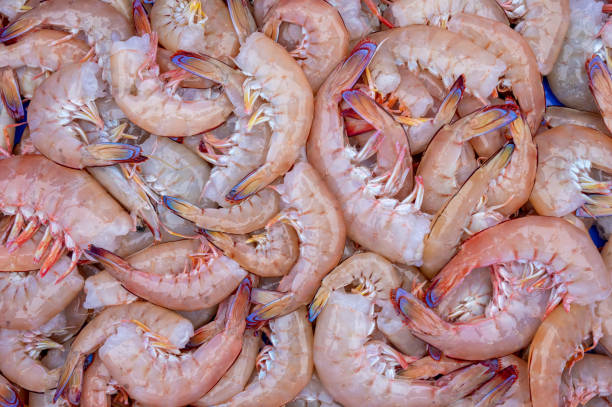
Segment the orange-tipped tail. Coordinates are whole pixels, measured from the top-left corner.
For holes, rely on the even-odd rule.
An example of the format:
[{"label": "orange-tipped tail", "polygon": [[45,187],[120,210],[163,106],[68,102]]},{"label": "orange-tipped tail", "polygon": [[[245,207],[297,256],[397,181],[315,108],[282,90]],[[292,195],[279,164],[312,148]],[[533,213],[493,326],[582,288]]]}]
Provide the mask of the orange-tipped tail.
[{"label": "orange-tipped tail", "polygon": [[332,87],[328,90],[339,96],[342,91],[350,89],[353,87],[368,65],[373,57],[377,48],[376,44],[367,40],[357,44],[345,61],[338,65],[325,83],[330,83]]},{"label": "orange-tipped tail", "polygon": [[105,266],[110,268],[115,271],[121,273],[127,273],[131,272],[135,270],[128,262],[119,256],[105,249],[91,245],[85,251],[86,255],[90,257],[96,261],[101,263]]},{"label": "orange-tipped tail", "polygon": [[171,59],[172,63],[184,70],[200,77],[208,79],[220,84],[226,84],[230,75],[234,74],[233,68],[218,60],[207,55],[202,55],[191,52],[181,50],[172,55]]},{"label": "orange-tipped tail", "polygon": [[197,206],[185,200],[179,198],[168,196],[163,196],[163,204],[169,209],[177,215],[183,218],[191,221],[197,224],[197,218],[202,215],[203,210]]},{"label": "orange-tipped tail", "polygon": [[227,3],[232,23],[233,23],[234,29],[238,36],[240,44],[242,44],[250,34],[257,31],[257,26],[249,8],[247,0],[227,0]]},{"label": "orange-tipped tail", "polygon": [[280,298],[270,302],[248,315],[247,320],[247,327],[253,327],[258,326],[260,323],[276,317],[284,315],[294,310],[293,303],[293,294],[286,294]]},{"label": "orange-tipped tail", "polygon": [[516,105],[510,104],[505,104],[503,105],[497,105],[487,106],[473,113],[466,117],[467,121],[467,126],[464,138],[466,140],[489,133],[506,126],[516,120],[518,116]]},{"label": "orange-tipped tail", "polygon": [[232,188],[225,198],[229,202],[236,204],[248,198],[261,190],[275,179],[270,174],[269,168],[265,163],[264,165],[254,170],[242,179],[237,185]]},{"label": "orange-tipped tail", "polygon": [[152,30],[148,16],[146,11],[141,1],[139,0],[133,0],[133,17],[135,28],[136,33],[139,37],[145,34],[151,34]]},{"label": "orange-tipped tail", "polygon": [[146,156],[142,155],[141,147],[132,145],[120,143],[99,143],[85,146],[83,148],[86,152],[86,156],[84,159],[86,166],[103,166],[114,165],[120,163],[139,163],[148,160]]},{"label": "orange-tipped tail", "polygon": [[2,99],[2,102],[5,106],[9,114],[14,120],[19,121],[24,118],[25,113],[21,98],[18,80],[12,68],[8,67],[0,68],[0,95]]},{"label": "orange-tipped tail", "polygon": [[451,87],[448,93],[442,102],[439,109],[434,118],[434,122],[441,124],[445,124],[450,123],[455,114],[458,105],[465,91],[465,82],[464,75],[460,75]]},{"label": "orange-tipped tail", "polygon": [[78,356],[72,355],[67,360],[65,364],[61,375],[58,384],[53,400],[54,404],[62,396],[73,404],[78,405],[80,401],[81,389],[85,357],[77,355]]},{"label": "orange-tipped tail", "polygon": [[23,35],[31,30],[38,25],[36,21],[32,19],[26,17],[22,17],[8,25],[4,28],[0,34],[0,42],[6,42],[16,38]]},{"label": "orange-tipped tail", "polygon": [[22,407],[25,405],[21,399],[18,391],[15,387],[8,383],[0,383],[0,407]]}]

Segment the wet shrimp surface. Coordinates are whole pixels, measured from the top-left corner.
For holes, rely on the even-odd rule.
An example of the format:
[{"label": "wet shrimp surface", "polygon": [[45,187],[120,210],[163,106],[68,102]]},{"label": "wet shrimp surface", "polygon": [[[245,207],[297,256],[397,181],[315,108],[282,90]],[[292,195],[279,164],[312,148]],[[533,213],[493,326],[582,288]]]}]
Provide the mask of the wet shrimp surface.
[{"label": "wet shrimp surface", "polygon": [[612,73],[612,5],[605,0],[0,0],[0,406],[247,407],[567,407],[612,405],[612,242]]}]

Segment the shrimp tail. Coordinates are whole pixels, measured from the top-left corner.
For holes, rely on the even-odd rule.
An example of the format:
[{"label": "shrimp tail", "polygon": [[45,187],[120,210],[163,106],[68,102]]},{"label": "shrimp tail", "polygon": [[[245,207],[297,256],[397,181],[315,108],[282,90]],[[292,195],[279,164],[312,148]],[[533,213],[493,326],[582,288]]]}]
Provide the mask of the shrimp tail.
[{"label": "shrimp tail", "polygon": [[410,327],[415,331],[427,335],[438,335],[444,331],[443,326],[445,323],[437,314],[427,307],[417,298],[412,294],[401,288],[398,288],[393,292],[392,301],[401,314],[409,321]]},{"label": "shrimp tail", "polygon": [[433,119],[434,123],[450,123],[450,122],[455,114],[457,107],[465,91],[465,79],[462,73],[455,81],[442,102],[438,111]]},{"label": "shrimp tail", "polygon": [[125,260],[119,256],[105,249],[92,245],[90,245],[88,249],[85,250],[86,255],[92,258],[96,261],[101,263],[106,266],[121,273],[128,273],[136,270]]},{"label": "shrimp tail", "polygon": [[330,75],[327,81],[332,87],[330,94],[338,94],[344,90],[352,88],[367,67],[374,55],[377,48],[376,43],[365,40],[355,46],[347,59],[336,67],[334,71]]},{"label": "shrimp tail", "polygon": [[170,196],[163,196],[163,205],[169,209],[177,215],[183,218],[191,221],[197,224],[197,218],[202,215],[203,210],[197,206],[183,199]]},{"label": "shrimp tail", "polygon": [[329,298],[331,291],[325,287],[321,286],[318,290],[314,298],[308,308],[308,316],[310,322],[314,322],[325,306]]},{"label": "shrimp tail", "polygon": [[217,247],[221,250],[226,250],[234,246],[234,242],[232,238],[228,234],[221,232],[209,230],[204,230],[204,233],[208,241]]},{"label": "shrimp tail", "polygon": [[344,117],[345,125],[346,132],[348,137],[354,136],[362,134],[366,132],[376,130],[371,124],[366,121],[362,119],[354,112],[350,109],[349,109],[342,112],[342,116]]},{"label": "shrimp tail", "polygon": [[225,198],[229,202],[235,204],[240,202],[258,192],[274,180],[270,178],[269,164],[265,164],[252,171],[248,174],[232,188]]},{"label": "shrimp tail", "polygon": [[199,346],[205,343],[213,337],[222,331],[220,325],[216,321],[212,321],[196,330],[191,338],[187,344],[187,348],[194,348]]},{"label": "shrimp tail", "polygon": [[227,83],[229,76],[235,73],[234,69],[220,61],[207,55],[203,55],[181,50],[173,54],[171,58],[172,63],[180,68],[197,76],[202,77],[223,85]]},{"label": "shrimp tail", "polygon": [[495,376],[487,382],[474,393],[482,397],[477,400],[479,406],[493,406],[497,405],[502,401],[506,394],[511,388],[518,378],[518,371],[514,365],[510,365],[495,374]]},{"label": "shrimp tail", "polygon": [[[440,383],[444,388],[444,393],[449,398],[441,405],[451,405],[453,401],[461,399],[471,394],[485,383],[496,377],[496,371],[490,364],[484,363],[479,363],[464,368],[453,374],[440,379]],[[450,381],[446,381],[450,378]]]},{"label": "shrimp tail", "polygon": [[234,298],[227,312],[227,321],[225,331],[232,331],[236,329],[244,329],[244,325],[245,318],[248,312],[253,284],[253,282],[250,277],[245,277],[238,287]]},{"label": "shrimp tail", "polygon": [[285,310],[289,309],[293,302],[294,294],[287,294],[279,298],[266,304],[257,310],[248,315],[247,320],[247,326],[251,327],[259,325],[260,323],[284,314]]},{"label": "shrimp tail", "polygon": [[468,123],[466,131],[463,137],[465,141],[474,137],[481,136],[506,126],[516,120],[518,116],[515,105],[505,104],[503,105],[499,105],[487,106],[471,114]]},{"label": "shrimp tail", "polygon": [[146,11],[141,1],[139,0],[133,0],[133,17],[136,34],[139,36],[146,34],[151,34],[152,30],[148,16]]},{"label": "shrimp tail", "polygon": [[604,104],[602,102],[606,100],[612,92],[612,78],[606,64],[599,55],[594,55],[586,61],[585,67],[589,81],[589,87],[599,107],[600,105]]},{"label": "shrimp tail", "polygon": [[25,113],[21,98],[19,84],[17,78],[13,69],[9,67],[0,68],[0,94],[2,101],[6,108],[9,114],[14,120],[18,121],[24,118]]},{"label": "shrimp tail", "polygon": [[251,294],[251,301],[253,304],[264,305],[268,303],[276,300],[284,296],[284,293],[279,292],[265,289],[258,288],[254,288]]},{"label": "shrimp tail", "polygon": [[120,143],[98,143],[89,145],[83,147],[87,155],[85,158],[88,166],[103,166],[112,165],[120,163],[138,163],[146,161],[147,157],[143,155],[140,147],[132,145]]},{"label": "shrimp tail", "polygon": [[238,37],[241,44],[245,41],[247,37],[258,29],[255,21],[250,10],[246,0],[227,0],[227,2],[231,20]]},{"label": "shrimp tail", "polygon": [[0,407],[22,407],[25,405],[21,399],[17,390],[15,387],[7,383],[2,383],[0,386]]},{"label": "shrimp tail", "polygon": [[54,395],[53,401],[55,404],[62,394],[69,402],[75,405],[78,405],[80,401],[82,381],[85,358],[83,356],[73,355],[67,359],[61,374],[56,391]]},{"label": "shrimp tail", "polygon": [[30,18],[19,18],[8,25],[4,28],[0,34],[0,42],[6,42],[21,36],[32,30],[39,23],[35,20]]},{"label": "shrimp tail", "polygon": [[383,126],[383,122],[379,115],[384,114],[388,114],[384,109],[376,103],[377,102],[360,90],[347,90],[341,93],[344,100],[360,117],[364,119],[370,124],[379,130]]}]

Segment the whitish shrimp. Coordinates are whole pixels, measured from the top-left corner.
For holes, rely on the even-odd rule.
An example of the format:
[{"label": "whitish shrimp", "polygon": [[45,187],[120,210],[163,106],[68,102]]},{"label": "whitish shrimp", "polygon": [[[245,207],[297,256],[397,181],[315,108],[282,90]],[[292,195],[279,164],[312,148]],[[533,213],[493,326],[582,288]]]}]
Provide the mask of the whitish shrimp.
[{"label": "whitish shrimp", "polygon": [[[192,403],[199,399],[214,386],[230,367],[241,351],[245,325],[245,317],[248,311],[251,280],[245,279],[232,298],[227,311],[225,324],[219,332],[214,334],[204,343],[191,352],[172,354],[156,347],[136,325],[128,324],[120,327],[104,344],[98,353],[113,378],[123,387],[127,389],[130,396],[143,404],[154,406],[180,406]],[[160,375],[159,371],[165,371],[166,375]],[[185,381],[186,376],[193,379]]]},{"label": "whitish shrimp", "polygon": [[230,257],[251,273],[264,277],[284,276],[289,272],[299,256],[299,242],[297,234],[292,227],[284,223],[275,223],[262,232],[251,235],[231,235],[221,232],[207,231],[207,237],[209,241],[223,251],[226,256]]},{"label": "whitish shrimp", "polygon": [[189,321],[170,311],[146,302],[139,301],[131,304],[108,307],[101,312],[80,331],[72,344],[59,380],[58,387],[54,399],[57,400],[64,392],[64,397],[73,403],[78,404],[80,398],[83,367],[86,356],[96,351],[111,335],[115,334],[121,322],[126,320],[131,321],[137,321],[155,332],[166,340],[165,346],[170,347],[182,348],[193,335],[193,327]]},{"label": "whitish shrimp", "polygon": [[551,0],[547,1],[539,0],[525,0],[526,11],[514,29],[523,36],[532,49],[537,59],[540,73],[545,76],[550,73],[561,50],[562,45],[569,26],[569,17],[570,13],[569,0]]},{"label": "whitish shrimp", "polygon": [[571,368],[566,370],[563,375],[562,396],[562,403],[567,406],[574,407],[585,404],[594,397],[603,397],[612,395],[612,383],[609,381],[612,376],[612,360],[609,356],[590,354],[586,354],[583,358],[575,363]]},{"label": "whitish shrimp", "polygon": [[44,233],[35,253],[35,262],[44,261],[40,267],[43,275],[60,257],[64,250],[72,251],[72,260],[65,273],[66,275],[75,268],[85,248],[91,244],[114,251],[128,251],[139,241],[130,232],[132,222],[129,216],[115,200],[87,173],[62,167],[41,156],[15,156],[0,161],[0,173],[7,175],[0,181],[0,189],[4,191],[0,199],[0,210],[5,214],[15,215],[11,231],[5,243],[9,248],[15,249],[28,240],[40,229],[44,227]]},{"label": "whitish shrimp", "polygon": [[48,321],[61,311],[76,297],[83,287],[84,282],[79,273],[72,273],[57,284],[54,283],[64,272],[69,265],[69,260],[62,258],[42,277],[35,271],[26,273],[20,272],[4,272],[0,274],[0,291],[3,299],[0,303],[0,324],[2,328],[23,330],[36,329]]},{"label": "whitish shrimp", "polygon": [[251,382],[240,392],[219,406],[251,406],[272,407],[285,404],[295,398],[310,380],[313,372],[313,350],[312,343],[313,339],[312,328],[308,320],[305,307],[301,307],[286,315],[270,320],[267,334],[271,344],[264,347],[259,354],[257,358],[258,371]]},{"label": "whitish shrimp", "polygon": [[339,62],[345,57],[349,50],[349,35],[340,15],[334,7],[323,0],[300,0],[296,1],[280,0],[266,13],[262,30],[267,35],[284,45],[292,46],[281,29],[282,23],[296,25],[302,29],[298,45],[288,50],[302,68],[314,92],[316,91]]},{"label": "whitish shrimp", "polygon": [[[420,264],[424,237],[429,232],[430,216],[419,210],[419,190],[423,188],[417,185],[416,192],[401,202],[387,197],[378,197],[378,192],[384,183],[374,178],[369,168],[358,166],[359,154],[354,148],[346,143],[345,128],[338,105],[342,99],[342,92],[352,87],[373,57],[376,47],[373,43],[367,42],[358,46],[343,64],[339,65],[319,90],[316,101],[316,113],[307,147],[308,160],[317,170],[327,185],[339,200],[347,227],[348,237],[365,248],[381,254],[392,261],[408,264]],[[416,197],[416,204],[411,203]]]},{"label": "whitish shrimp", "polygon": [[277,290],[283,295],[249,315],[250,323],[270,319],[276,316],[284,315],[311,301],[322,279],[339,261],[342,255],[345,241],[345,227],[338,203],[311,165],[302,161],[295,164],[292,170],[285,175],[283,184],[275,187],[280,193],[285,207],[273,220],[287,222],[296,229],[300,245],[299,256],[289,273],[279,283]]},{"label": "whitish shrimp", "polygon": [[140,162],[147,159],[140,154],[140,147],[118,143],[103,143],[88,144],[87,136],[76,120],[87,120],[102,128],[103,124],[94,100],[103,95],[105,87],[99,77],[99,68],[93,61],[80,64],[74,64],[65,67],[48,78],[36,91],[28,110],[28,121],[31,138],[37,150],[54,161],[65,166],[79,169],[89,166],[102,166],[125,162]]},{"label": "whitish shrimp", "polygon": [[[557,127],[566,124],[588,127],[610,136],[611,136],[610,130],[606,126],[600,114],[563,107],[557,106],[548,106],[545,111],[544,120],[548,127]],[[545,131],[546,127],[541,127]]]},{"label": "whitish shrimp", "polygon": [[158,33],[161,45],[171,51],[183,50],[207,55],[227,62],[238,53],[239,45],[238,38],[234,32],[227,7],[222,0],[157,0],[151,10],[150,16],[152,29]]},{"label": "whitish shrimp", "polygon": [[612,173],[608,158],[612,151],[612,139],[608,136],[595,130],[581,126],[569,125],[562,125],[544,132],[535,137],[535,141],[538,151],[538,163],[535,184],[529,200],[539,214],[551,216],[561,216],[571,213],[580,208],[594,215],[602,215],[610,213],[612,202],[609,196],[612,185],[605,181],[599,181],[592,176],[592,170],[598,169],[608,173]]},{"label": "whitish shrimp", "polygon": [[99,0],[51,0],[43,3],[20,16],[5,28],[0,34],[0,42],[5,42],[18,37],[38,27],[52,27],[61,29],[71,32],[70,36],[75,36],[80,30],[84,33],[89,44],[93,46],[99,62],[103,68],[103,77],[105,81],[110,82],[110,74],[108,62],[108,57],[113,41],[129,39],[133,32],[132,27],[128,20],[110,5]]},{"label": "whitish shrimp", "polygon": [[247,274],[237,263],[197,240],[180,240],[182,241],[164,243],[150,247],[123,259],[103,249],[92,246],[86,251],[88,255],[104,264],[111,275],[120,280],[129,291],[151,302],[170,309],[190,311],[210,307],[219,303],[238,287]]}]

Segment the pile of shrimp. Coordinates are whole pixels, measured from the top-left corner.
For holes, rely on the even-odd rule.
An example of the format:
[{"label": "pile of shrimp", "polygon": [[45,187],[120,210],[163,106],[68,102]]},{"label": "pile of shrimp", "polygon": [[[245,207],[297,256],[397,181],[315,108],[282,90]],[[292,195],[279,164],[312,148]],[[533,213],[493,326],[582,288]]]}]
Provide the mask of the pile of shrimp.
[{"label": "pile of shrimp", "polygon": [[543,407],[612,406],[612,242],[612,145],[612,3],[595,0],[0,0],[0,406],[40,406],[431,407]]}]

